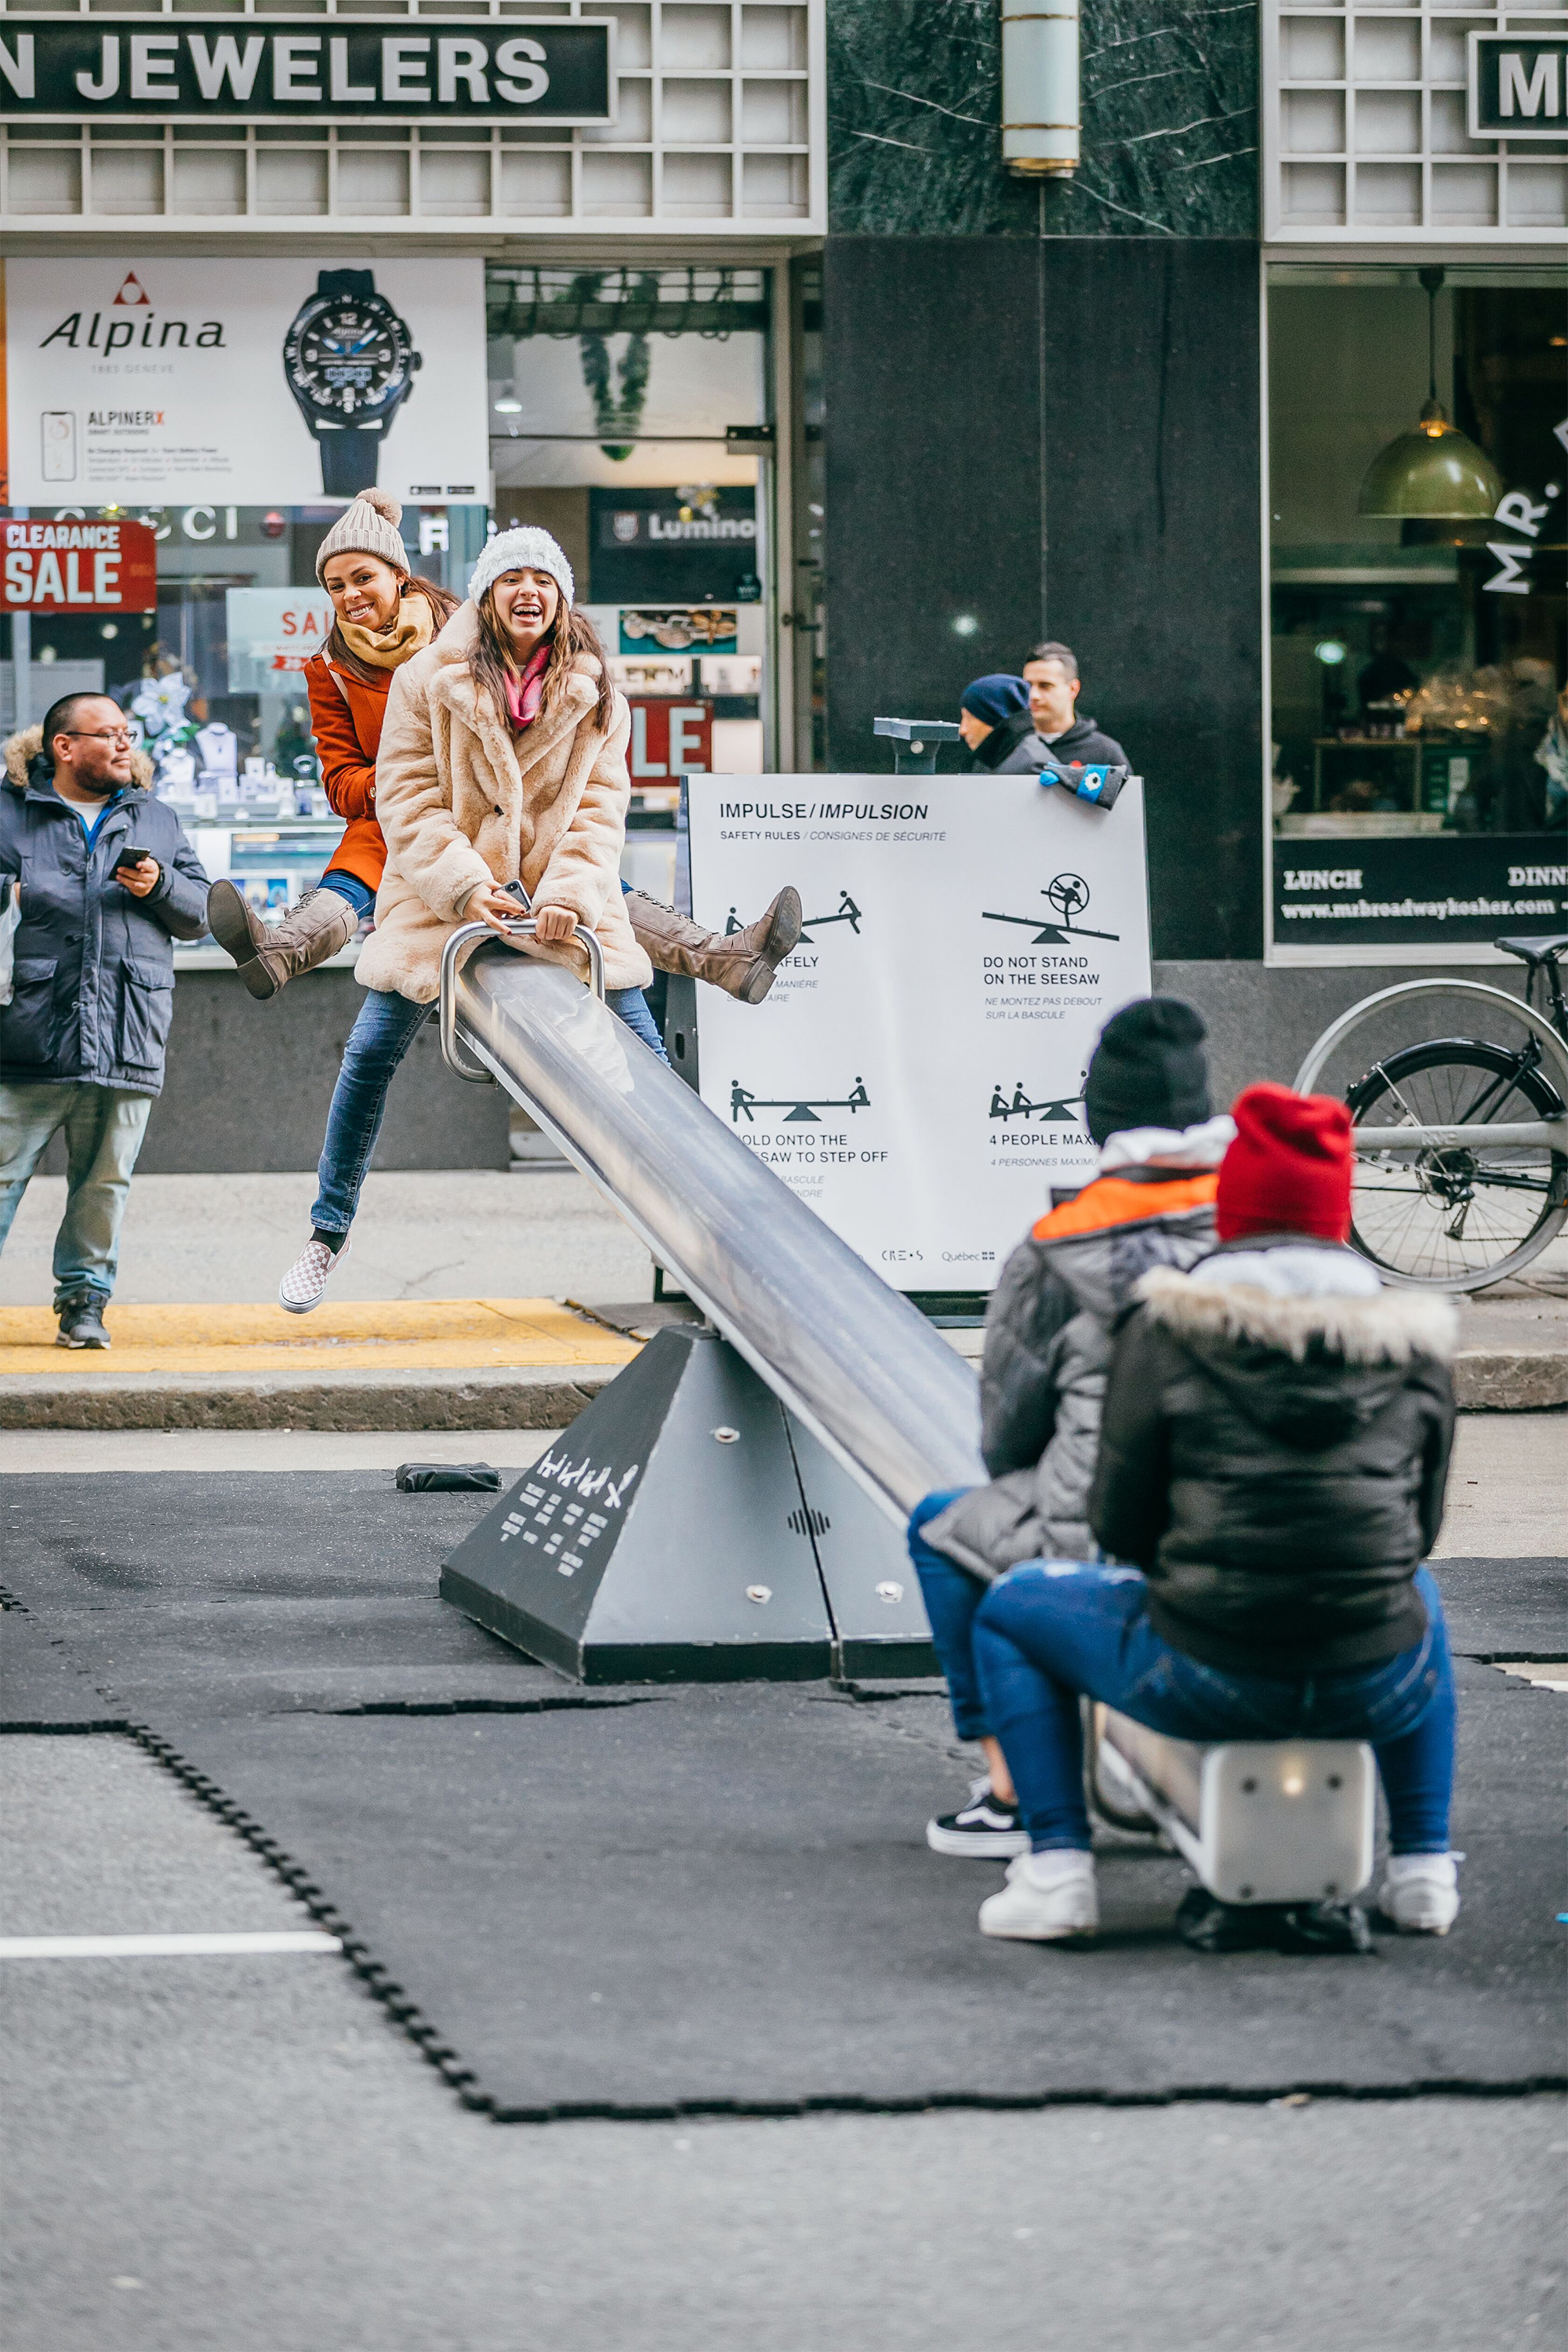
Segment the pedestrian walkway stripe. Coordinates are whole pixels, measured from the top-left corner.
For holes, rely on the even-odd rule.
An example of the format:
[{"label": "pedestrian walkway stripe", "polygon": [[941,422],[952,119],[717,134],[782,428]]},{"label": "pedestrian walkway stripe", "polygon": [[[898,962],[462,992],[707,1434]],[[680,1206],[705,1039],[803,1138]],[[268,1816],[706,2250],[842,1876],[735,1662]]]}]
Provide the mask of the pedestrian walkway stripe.
[{"label": "pedestrian walkway stripe", "polygon": [[320,1930],[303,1931],[0,1937],[0,1959],[61,1959],[178,1957],[216,1955],[243,1956],[341,1952],[341,1939]]},{"label": "pedestrian walkway stripe", "polygon": [[331,1301],[305,1319],[264,1303],[110,1306],[105,1318],[112,1346],[109,1350],[61,1349],[55,1345],[55,1318],[43,1307],[0,1307],[0,1374],[90,1377],[220,1373],[233,1377],[271,1373],[495,1370],[589,1366],[619,1368],[640,1352],[637,1344],[549,1298],[416,1301]]}]

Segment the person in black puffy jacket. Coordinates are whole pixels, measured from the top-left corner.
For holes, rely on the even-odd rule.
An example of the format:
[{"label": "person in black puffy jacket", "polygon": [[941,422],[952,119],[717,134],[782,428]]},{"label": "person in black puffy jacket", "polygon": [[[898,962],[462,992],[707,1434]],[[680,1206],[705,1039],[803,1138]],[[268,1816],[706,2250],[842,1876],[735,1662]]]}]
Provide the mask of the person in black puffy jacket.
[{"label": "person in black puffy jacket", "polygon": [[1165,1265],[1146,1273],[1118,1339],[1106,1392],[1089,1521],[1110,1565],[1033,1560],[997,1579],[976,1612],[971,1639],[986,1717],[1011,1769],[1031,1847],[980,1915],[984,1933],[1041,1940],[1093,1930],[1099,1912],[1082,1787],[1079,1693],[1177,1739],[1364,1738],[1373,1744],[1388,1804],[1392,1854],[1378,1903],[1398,1928],[1444,1934],[1459,1908],[1447,1828],[1457,1720],[1452,1673],[1437,1587],[1423,1563],[1440,1527],[1455,1411],[1448,1363],[1458,1326],[1451,1302],[1422,1292],[1384,1292],[1373,1266],[1347,1247],[1352,1161],[1349,1116],[1342,1104],[1260,1085],[1236,1103],[1237,1139],[1221,1167],[1215,1206],[1220,1249],[1185,1270]]}]

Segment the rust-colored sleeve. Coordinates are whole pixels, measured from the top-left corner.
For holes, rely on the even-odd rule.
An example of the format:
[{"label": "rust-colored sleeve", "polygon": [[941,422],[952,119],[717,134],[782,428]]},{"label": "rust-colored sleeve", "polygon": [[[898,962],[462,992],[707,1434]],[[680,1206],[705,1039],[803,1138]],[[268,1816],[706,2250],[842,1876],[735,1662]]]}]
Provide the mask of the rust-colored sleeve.
[{"label": "rust-colored sleeve", "polygon": [[323,784],[332,811],[346,819],[375,817],[375,765],[374,758],[368,760],[355,730],[353,714],[324,664],[317,658],[306,664],[305,672],[313,732],[321,761]]}]

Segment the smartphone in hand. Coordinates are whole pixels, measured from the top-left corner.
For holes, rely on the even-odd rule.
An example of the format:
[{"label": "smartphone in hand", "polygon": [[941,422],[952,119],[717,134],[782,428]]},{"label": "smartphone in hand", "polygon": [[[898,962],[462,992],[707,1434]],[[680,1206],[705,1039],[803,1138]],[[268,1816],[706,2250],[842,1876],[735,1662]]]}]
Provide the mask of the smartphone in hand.
[{"label": "smartphone in hand", "polygon": [[142,860],[152,854],[143,848],[134,845],[127,845],[122,847],[117,855],[112,871],[116,874],[127,869],[139,866]]}]

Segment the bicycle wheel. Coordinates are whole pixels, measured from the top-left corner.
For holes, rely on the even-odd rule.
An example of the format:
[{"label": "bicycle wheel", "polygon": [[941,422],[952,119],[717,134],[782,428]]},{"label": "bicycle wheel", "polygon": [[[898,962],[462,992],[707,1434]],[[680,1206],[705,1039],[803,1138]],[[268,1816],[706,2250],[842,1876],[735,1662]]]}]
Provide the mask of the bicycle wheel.
[{"label": "bicycle wheel", "polygon": [[[1403,1284],[1456,1291],[1477,1291],[1517,1271],[1537,1255],[1568,1219],[1568,1157],[1543,1145],[1487,1147],[1479,1140],[1461,1146],[1425,1146],[1358,1154],[1352,1197],[1352,1244],[1370,1260]],[[1375,1127],[1521,1123],[1561,1115],[1561,1103],[1550,1082],[1518,1053],[1480,1039],[1449,1038],[1415,1045],[1389,1055],[1346,1091],[1352,1123]]]}]

